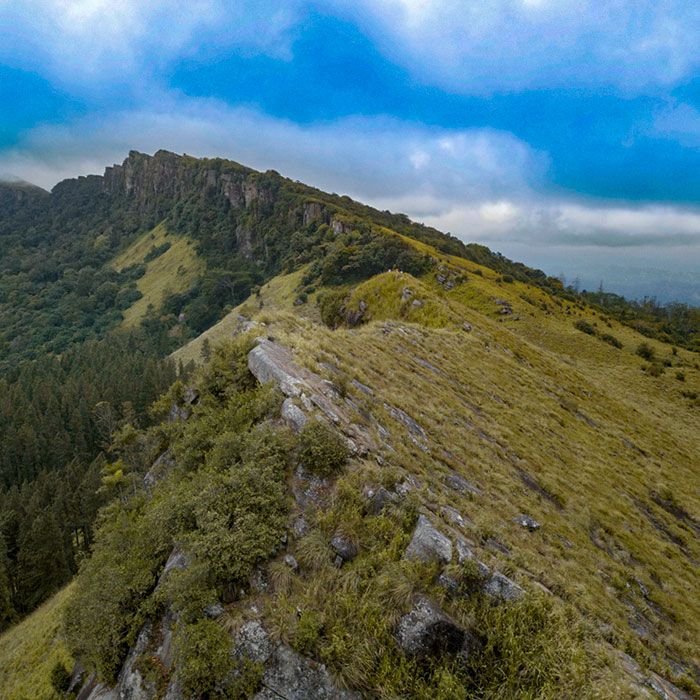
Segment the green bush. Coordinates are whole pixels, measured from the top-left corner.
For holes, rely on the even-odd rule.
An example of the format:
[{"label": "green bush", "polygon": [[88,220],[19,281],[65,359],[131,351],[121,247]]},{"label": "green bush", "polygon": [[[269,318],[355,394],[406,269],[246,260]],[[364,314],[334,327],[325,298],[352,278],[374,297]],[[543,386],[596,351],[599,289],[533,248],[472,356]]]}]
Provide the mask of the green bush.
[{"label": "green bush", "polygon": [[54,666],[51,671],[50,677],[51,685],[58,694],[65,694],[69,688],[71,675],[69,671],[62,661],[58,661]]},{"label": "green bush", "polygon": [[655,353],[652,347],[646,342],[642,342],[637,348],[636,353],[637,355],[650,362],[654,361]]},{"label": "green bush", "polygon": [[299,437],[299,459],[305,468],[321,476],[327,476],[338,470],[346,461],[348,457],[348,448],[344,439],[333,429],[324,422],[317,420],[312,420],[307,423],[302,430]]},{"label": "green bush", "polygon": [[591,335],[596,335],[596,330],[591,324],[581,318],[580,320],[576,321],[574,325],[576,329],[584,333]]},{"label": "green bush", "polygon": [[204,619],[194,623],[182,625],[176,630],[175,641],[175,663],[179,680],[185,697],[225,697],[224,682],[234,669],[234,660],[230,652],[231,646],[230,637],[222,627],[212,620]]},{"label": "green bush", "polygon": [[601,340],[609,344],[618,349],[621,349],[623,346],[622,342],[618,340],[615,336],[606,333],[600,336]]},{"label": "green bush", "polygon": [[344,322],[343,308],[347,294],[347,290],[328,290],[320,295],[318,302],[321,318],[324,324],[330,328],[335,329]]},{"label": "green bush", "polygon": [[684,372],[682,371],[677,371],[675,375],[675,376],[678,381],[685,382],[686,376]]}]

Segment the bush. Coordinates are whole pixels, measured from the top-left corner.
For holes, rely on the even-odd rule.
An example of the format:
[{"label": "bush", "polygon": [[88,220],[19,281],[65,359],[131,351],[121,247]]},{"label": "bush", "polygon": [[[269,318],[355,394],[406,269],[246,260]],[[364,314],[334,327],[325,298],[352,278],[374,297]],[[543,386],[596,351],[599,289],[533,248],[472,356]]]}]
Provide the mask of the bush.
[{"label": "bush", "polygon": [[299,437],[299,458],[305,468],[321,476],[328,476],[337,470],[346,462],[348,455],[348,447],[342,437],[333,429],[326,424],[318,420],[312,420],[307,423],[302,430]]},{"label": "bush", "polygon": [[344,319],[343,313],[343,309],[347,293],[345,290],[330,290],[323,293],[319,298],[318,302],[321,318],[324,324],[330,328],[334,329],[343,323]]},{"label": "bush", "polygon": [[576,321],[574,325],[576,329],[584,333],[591,335],[596,335],[596,331],[594,327],[586,321],[581,319]]},{"label": "bush", "polygon": [[664,372],[664,366],[657,362],[652,362],[645,370],[649,375],[653,377],[657,377],[661,376]]},{"label": "bush", "polygon": [[183,625],[177,629],[175,639],[175,660],[179,679],[185,697],[224,697],[223,683],[234,669],[234,660],[230,652],[231,643],[229,635],[222,627],[212,620],[204,619],[195,623]]},{"label": "bush", "polygon": [[65,694],[69,688],[71,675],[63,662],[59,661],[53,666],[50,676],[51,685],[58,694]]},{"label": "bush", "polygon": [[600,336],[603,341],[609,344],[618,349],[622,349],[623,345],[616,337],[610,334],[604,334]]},{"label": "bush", "polygon": [[650,362],[654,360],[655,356],[655,353],[652,347],[646,342],[642,342],[638,347],[636,351],[637,355]]},{"label": "bush", "polygon": [[513,283],[514,279],[512,275],[506,274],[501,277],[501,281],[505,283]]},{"label": "bush", "polygon": [[686,377],[684,372],[682,371],[677,371],[675,375],[675,376],[678,381],[685,382]]}]

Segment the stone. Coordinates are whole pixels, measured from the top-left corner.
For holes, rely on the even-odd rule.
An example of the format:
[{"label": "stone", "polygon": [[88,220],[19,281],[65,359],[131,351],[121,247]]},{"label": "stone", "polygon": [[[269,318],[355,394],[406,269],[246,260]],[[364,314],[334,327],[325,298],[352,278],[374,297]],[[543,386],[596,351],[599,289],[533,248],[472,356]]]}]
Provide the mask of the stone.
[{"label": "stone", "polygon": [[285,564],[295,572],[299,571],[299,565],[295,557],[290,554],[286,554],[283,560]]},{"label": "stone", "polygon": [[467,520],[463,517],[461,513],[451,506],[442,506],[440,509],[440,513],[454,526],[456,526],[462,529],[466,529],[468,525]]},{"label": "stone", "polygon": [[481,491],[474,485],[456,473],[452,472],[445,477],[445,482],[448,487],[459,493],[464,494],[470,493],[474,495],[481,495]]},{"label": "stone", "polygon": [[160,579],[162,579],[166,574],[175,569],[183,570],[189,565],[185,554],[176,546],[171,553],[162,571]]},{"label": "stone", "polygon": [[206,616],[214,620],[224,614],[224,608],[222,604],[218,602],[210,604],[205,607],[204,612]]},{"label": "stone", "polygon": [[384,407],[394,419],[400,422],[408,428],[409,432],[422,438],[426,439],[426,434],[423,428],[411,417],[402,410],[384,402]]},{"label": "stone", "polygon": [[401,297],[403,301],[406,301],[412,297],[413,293],[413,292],[409,287],[405,287],[402,292],[402,293]]},{"label": "stone", "polygon": [[374,396],[374,391],[369,387],[355,379],[351,380],[351,385],[353,386],[363,393],[369,396]]},{"label": "stone", "polygon": [[446,653],[455,653],[461,650],[465,641],[465,631],[450,618],[442,612],[438,606],[428,598],[421,596],[416,601],[411,611],[401,618],[396,629],[396,639],[399,647],[406,655],[421,658]]},{"label": "stone", "polygon": [[358,552],[356,545],[345,535],[341,533],[336,533],[330,543],[333,550],[341,559],[341,565],[345,562],[352,561],[357,556]]},{"label": "stone", "polygon": [[292,525],[292,531],[296,539],[300,539],[307,534],[310,528],[306,520],[303,516],[298,516],[294,521]]},{"label": "stone", "polygon": [[462,329],[466,332],[470,332],[473,330],[473,326],[469,323],[467,322],[463,322],[462,325]]},{"label": "stone", "polygon": [[295,404],[291,398],[284,399],[281,409],[281,415],[284,420],[291,429],[296,432],[300,432],[308,421],[308,418],[304,412]]},{"label": "stone", "polygon": [[418,299],[414,299],[411,304],[412,307],[417,308],[422,308],[424,305],[424,301]]},{"label": "stone", "polygon": [[282,392],[288,397],[294,397],[299,396],[306,385],[305,376],[306,372],[295,364],[291,353],[287,348],[263,338],[256,347],[251,350],[248,356],[248,368],[260,383],[276,383]]},{"label": "stone", "polygon": [[262,681],[262,689],[253,696],[253,700],[361,700],[361,694],[341,688],[335,684],[325,666],[302,656],[285,644],[279,643],[266,661]]},{"label": "stone", "polygon": [[369,488],[366,492],[368,499],[366,506],[366,513],[369,515],[378,515],[389,505],[395,500],[395,496],[386,489],[381,486],[375,490]]},{"label": "stone", "polygon": [[504,602],[510,602],[521,598],[525,593],[523,589],[510,579],[501,573],[496,571],[489,578],[483,586],[483,590],[485,594],[497,600]]},{"label": "stone", "polygon": [[541,527],[540,523],[530,516],[525,514],[521,514],[516,518],[516,522],[522,527],[527,529],[531,531],[535,531]]},{"label": "stone", "polygon": [[452,544],[449,538],[437,530],[428,518],[420,514],[412,538],[404,554],[406,559],[417,559],[424,562],[436,561],[446,564],[452,560]]},{"label": "stone", "polygon": [[167,475],[170,470],[174,467],[175,463],[170,448],[161,454],[153,463],[151,467],[143,478],[145,488],[149,493],[153,489],[158,482]]}]

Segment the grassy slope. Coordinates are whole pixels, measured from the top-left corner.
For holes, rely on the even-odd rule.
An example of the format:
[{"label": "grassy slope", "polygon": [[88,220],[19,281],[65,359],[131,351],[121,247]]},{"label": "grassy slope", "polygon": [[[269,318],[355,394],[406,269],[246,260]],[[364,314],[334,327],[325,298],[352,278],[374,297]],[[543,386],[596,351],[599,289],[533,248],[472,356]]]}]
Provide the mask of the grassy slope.
[{"label": "grassy slope", "polygon": [[[396,449],[391,466],[418,477],[434,503],[454,506],[471,520],[471,538],[478,543],[494,538],[511,550],[509,555],[487,548],[487,556],[503,570],[538,583],[574,605],[598,628],[602,647],[609,641],[669,676],[673,661],[700,662],[695,640],[700,639],[700,600],[697,575],[700,547],[692,526],[668,510],[676,506],[693,515],[700,513],[697,467],[700,439],[697,404],[682,395],[681,391],[700,391],[698,356],[681,350],[674,356],[669,346],[646,339],[626,326],[602,318],[592,309],[553,299],[530,285],[503,282],[492,271],[458,259],[437,256],[446,267],[467,278],[447,292],[432,272],[419,281],[405,274],[384,273],[358,286],[351,294],[349,306],[366,301],[368,324],[357,329],[331,331],[315,323],[312,302],[291,314],[294,277],[277,279],[267,286],[262,312],[251,302],[237,310],[266,321],[275,335],[296,348],[300,360],[318,370],[320,361],[337,365],[344,375],[328,377],[343,384],[351,396],[392,432]],[[429,435],[429,456],[412,445],[381,404],[385,399],[416,418]],[[445,489],[442,479],[450,468],[479,484],[485,495],[474,500]],[[649,364],[634,353],[641,342],[649,342],[659,358],[672,363],[659,378],[641,370]],[[624,344],[620,350],[573,327],[582,318]],[[523,511],[543,523],[542,531],[530,534],[513,521]],[[351,386],[350,378],[370,385],[381,399],[369,399]],[[181,351],[184,357],[197,360],[196,342]],[[499,300],[511,303],[513,315],[501,315]],[[524,474],[540,485],[550,498],[525,483]],[[653,492],[666,498],[666,510],[653,500]],[[401,300],[405,286],[414,292],[408,301]],[[469,322],[475,330],[465,333],[461,323]],[[233,315],[219,326],[232,328]]]},{"label": "grassy slope", "polygon": [[[452,273],[466,274],[466,279],[447,292],[432,272],[419,281],[405,274],[384,273],[352,290],[349,306],[367,302],[366,326],[332,331],[320,325],[313,298],[301,308],[292,306],[301,272],[271,280],[257,298],[252,298],[203,335],[175,353],[176,359],[200,361],[204,337],[213,345],[233,333],[239,312],[265,322],[275,337],[293,347],[299,361],[327,375],[371,416],[367,424],[376,432],[377,421],[390,430],[394,452],[385,453],[386,467],[368,461],[346,477],[354,486],[413,475],[420,481],[420,499],[437,513],[441,504],[457,508],[468,520],[467,536],[478,546],[482,557],[526,586],[543,587],[575,606],[591,624],[603,654],[612,644],[671,678],[674,661],[700,663],[696,642],[700,635],[700,599],[697,574],[700,546],[691,526],[652,500],[653,491],[694,516],[700,513],[697,468],[700,440],[697,406],[680,391],[700,391],[698,356],[647,340],[626,326],[604,320],[590,309],[550,298],[543,291],[520,283],[506,284],[492,271],[461,260],[437,255]],[[386,412],[384,400],[403,409],[422,425],[428,436],[428,454],[406,439],[405,429]],[[634,351],[644,340],[673,365],[656,379],[641,370],[646,364]],[[445,487],[443,479],[452,469],[479,486],[482,496],[461,496]],[[574,328],[577,319],[584,319],[623,342],[621,351]],[[542,530],[530,534],[513,521],[519,513],[527,513],[542,523]],[[370,398],[351,385],[351,378],[370,386],[376,394]],[[9,635],[19,635],[34,616],[0,640],[0,650],[7,649]],[[501,316],[497,299],[511,303],[513,315]],[[300,593],[285,603],[311,605]],[[609,679],[601,681],[602,697],[610,696]],[[337,366],[340,375],[321,368],[321,362]],[[508,548],[510,555],[488,545],[496,541]],[[408,302],[401,299],[405,286],[413,291]],[[464,321],[474,326],[470,333],[461,328]],[[685,373],[684,383],[675,378],[677,370]]]},{"label": "grassy slope", "polygon": [[168,234],[164,224],[160,224],[150,232],[145,233],[115,259],[111,265],[118,270],[144,262],[144,258],[154,246],[159,246],[167,242],[171,244],[170,248],[161,255],[146,264],[146,273],[137,281],[137,287],[143,296],[124,312],[123,327],[134,327],[145,315],[150,304],[158,309],[166,292],[184,292],[189,288],[205,267],[197,257],[191,241],[185,237]]},{"label": "grassy slope", "polygon": [[51,670],[56,663],[62,661],[69,670],[72,666],[72,661],[67,651],[61,635],[61,619],[63,609],[70,593],[70,585],[53,597],[23,621],[0,636],[0,696],[4,700],[55,700],[57,696],[52,689],[49,678]]}]

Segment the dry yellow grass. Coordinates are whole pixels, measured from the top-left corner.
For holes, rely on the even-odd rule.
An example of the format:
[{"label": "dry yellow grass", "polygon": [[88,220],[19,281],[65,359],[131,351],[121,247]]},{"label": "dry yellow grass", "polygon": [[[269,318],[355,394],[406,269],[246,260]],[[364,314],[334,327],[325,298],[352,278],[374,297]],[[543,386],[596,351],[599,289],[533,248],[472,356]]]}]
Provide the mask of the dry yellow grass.
[{"label": "dry yellow grass", "polygon": [[197,256],[192,242],[186,237],[168,234],[165,224],[161,223],[151,231],[144,234],[114,260],[112,266],[118,270],[141,263],[152,248],[162,245],[167,242],[171,244],[169,249],[159,256],[146,264],[146,272],[137,282],[137,287],[143,296],[124,312],[123,326],[127,328],[137,325],[145,316],[150,305],[158,310],[165,294],[183,292],[190,288],[196,279],[204,270],[204,264]]}]

